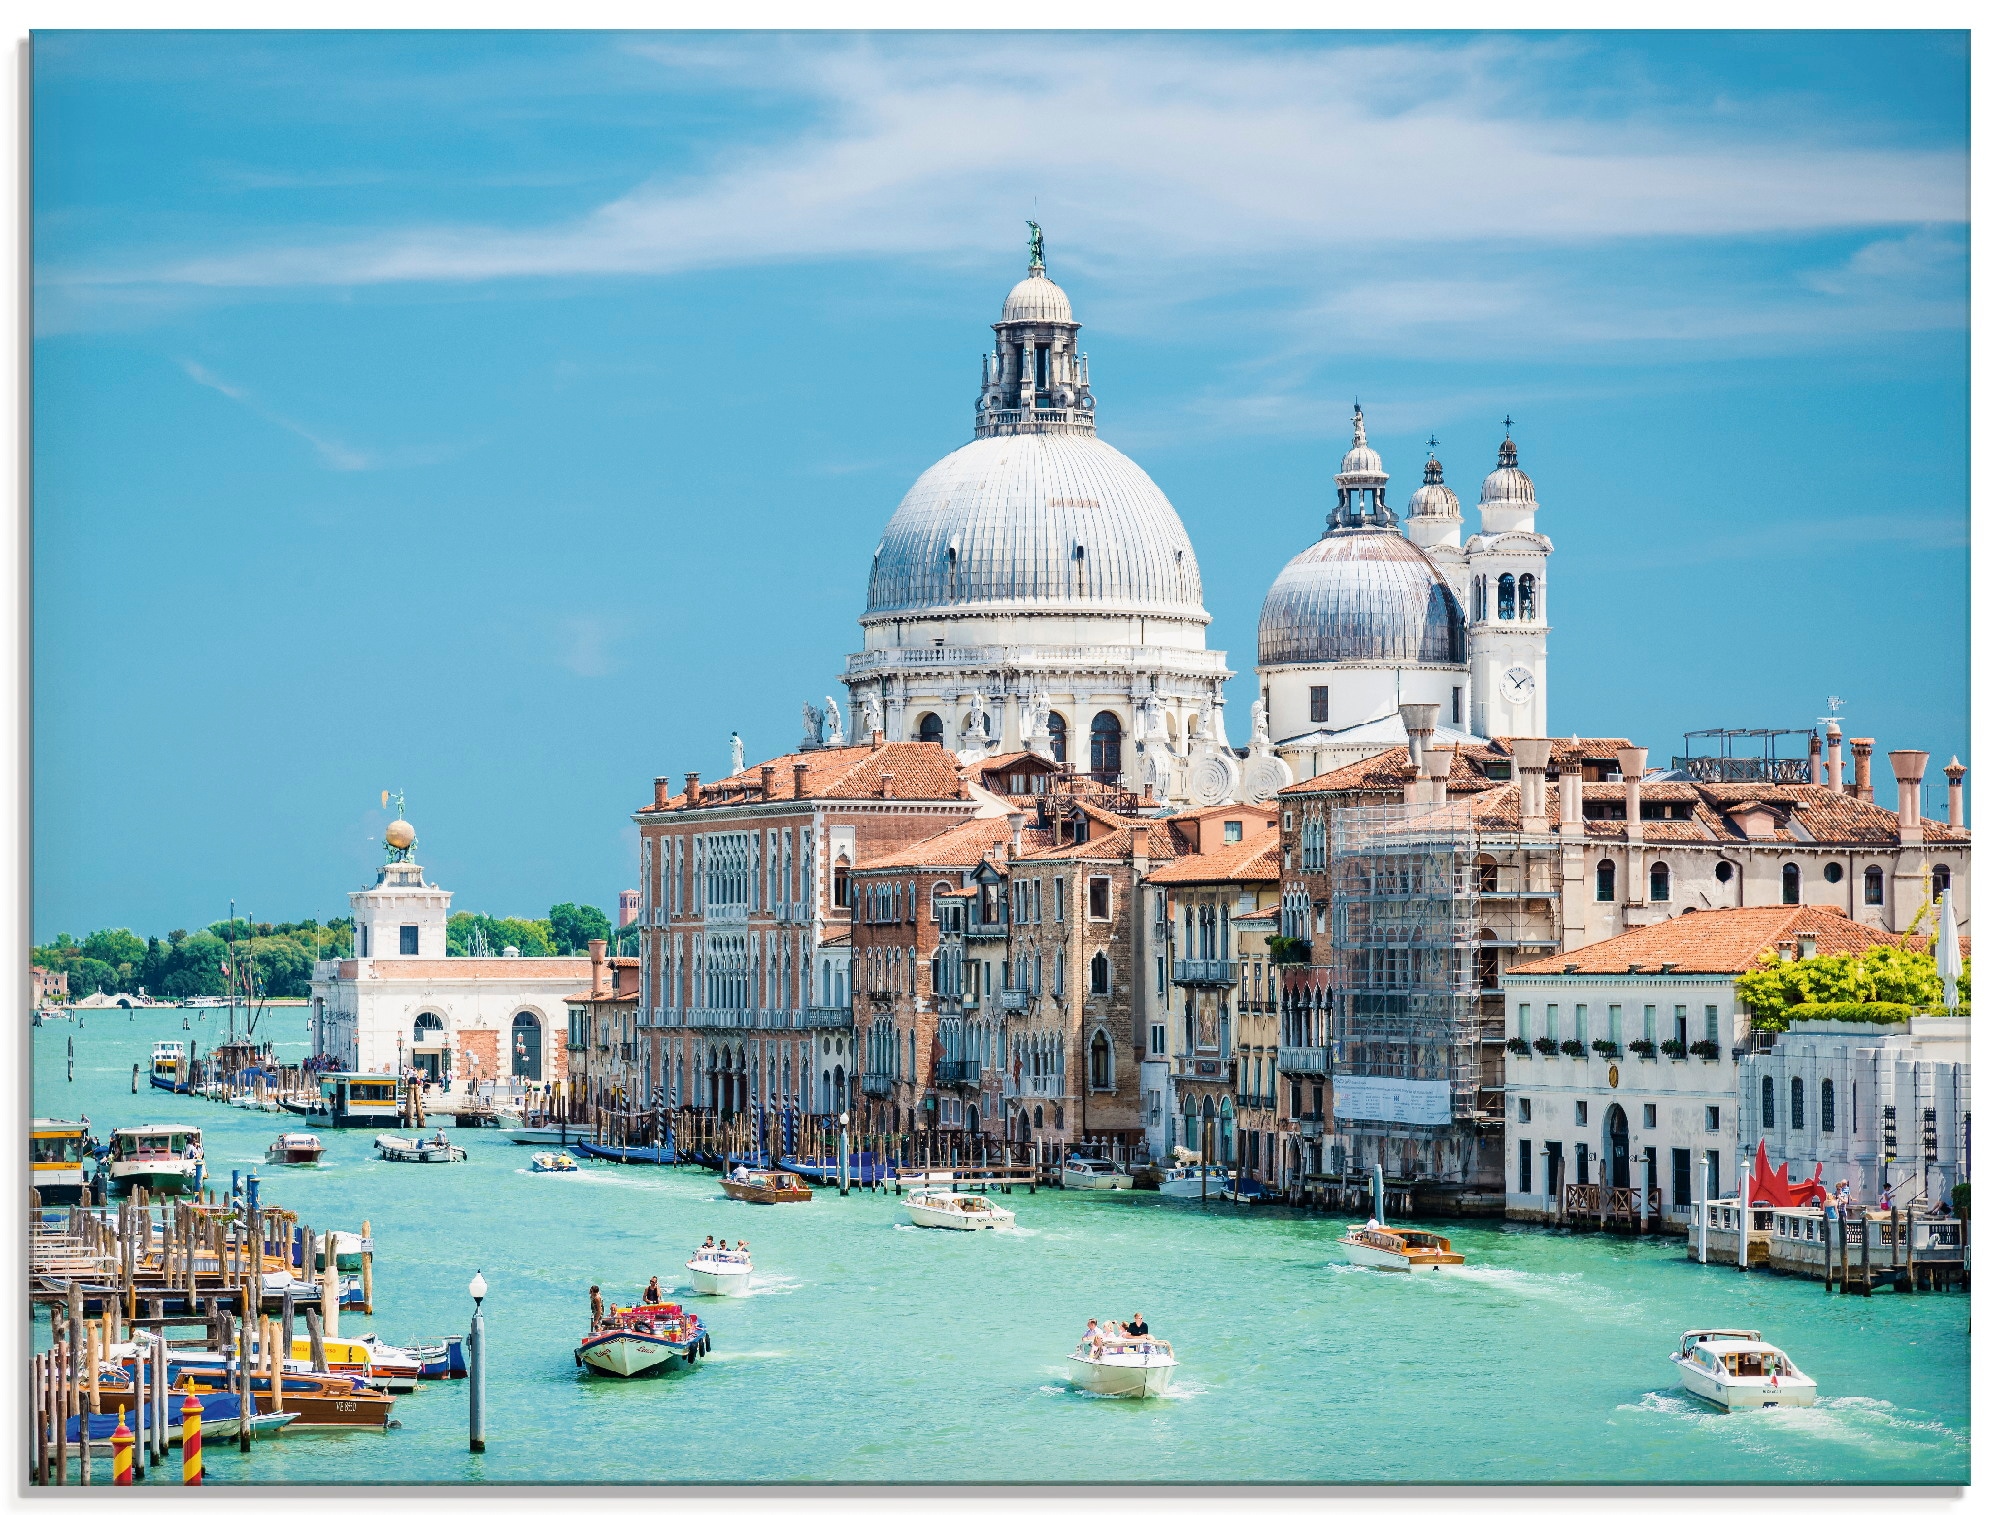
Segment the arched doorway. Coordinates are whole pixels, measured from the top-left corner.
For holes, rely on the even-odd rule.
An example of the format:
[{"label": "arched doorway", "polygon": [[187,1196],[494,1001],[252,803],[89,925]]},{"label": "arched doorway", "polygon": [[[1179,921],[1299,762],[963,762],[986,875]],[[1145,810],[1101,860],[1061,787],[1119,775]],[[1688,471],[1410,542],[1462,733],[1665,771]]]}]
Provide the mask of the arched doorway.
[{"label": "arched doorway", "polygon": [[1201,1105],[1201,1126],[1200,1139],[1195,1148],[1205,1163],[1215,1160],[1216,1152],[1214,1140],[1216,1113],[1213,1097],[1204,1096]]},{"label": "arched doorway", "polygon": [[944,730],[942,721],[936,713],[926,713],[919,721],[917,736],[917,741],[943,746]]},{"label": "arched doorway", "polygon": [[444,1022],[437,1012],[425,1009],[415,1017],[412,1032],[412,1062],[416,1071],[428,1078],[430,1082],[444,1086],[449,1075]]},{"label": "arched doorway", "polygon": [[539,1016],[533,1011],[523,1009],[514,1016],[512,1026],[512,1057],[511,1071],[514,1077],[537,1081],[542,1078],[542,1026]]},{"label": "arched doorway", "polygon": [[1622,1106],[1614,1103],[1609,1108],[1606,1119],[1606,1144],[1610,1181],[1612,1188],[1627,1188],[1631,1187],[1630,1168],[1630,1144],[1628,1120]]}]

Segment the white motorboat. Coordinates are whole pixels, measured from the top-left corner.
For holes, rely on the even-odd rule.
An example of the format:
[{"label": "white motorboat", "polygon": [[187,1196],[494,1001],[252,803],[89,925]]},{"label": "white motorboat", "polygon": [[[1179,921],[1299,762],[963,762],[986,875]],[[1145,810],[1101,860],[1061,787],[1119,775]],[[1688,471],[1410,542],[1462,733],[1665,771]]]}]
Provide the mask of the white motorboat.
[{"label": "white motorboat", "polygon": [[375,1146],[379,1157],[387,1160],[408,1162],[435,1163],[462,1161],[466,1159],[465,1149],[451,1144],[440,1130],[429,1138],[415,1139],[390,1136],[377,1136]]},{"label": "white motorboat", "polygon": [[1754,1330],[1716,1328],[1683,1332],[1679,1350],[1670,1357],[1680,1371],[1682,1384],[1690,1393],[1725,1410],[1777,1407],[1809,1407],[1816,1402],[1817,1382],[1799,1371],[1786,1354]]},{"label": "white motorboat", "polygon": [[685,1265],[695,1291],[699,1293],[740,1297],[748,1293],[752,1262],[747,1251],[719,1248],[703,1248],[698,1250]]},{"label": "white motorboat", "polygon": [[325,1148],[318,1138],[310,1133],[283,1133],[276,1138],[267,1150],[267,1160],[280,1165],[316,1165],[324,1155]]},{"label": "white motorboat", "polygon": [[1063,1163],[1059,1171],[1061,1187],[1065,1189],[1092,1190],[1132,1189],[1133,1181],[1132,1176],[1108,1160],[1073,1153]]},{"label": "white motorboat", "polygon": [[1404,1227],[1388,1227],[1372,1224],[1349,1226],[1342,1244],[1343,1257],[1350,1264],[1392,1271],[1438,1271],[1445,1267],[1464,1265],[1465,1258],[1454,1251],[1448,1238],[1434,1233]]},{"label": "white motorboat", "polygon": [[1202,1198],[1205,1192],[1209,1199],[1224,1199],[1235,1178],[1235,1171],[1221,1166],[1191,1164],[1167,1169],[1162,1172],[1158,1192],[1165,1196],[1179,1198]]},{"label": "white motorboat", "polygon": [[1168,1387],[1177,1363],[1170,1343],[1148,1336],[1136,1338],[1118,1338],[1083,1344],[1070,1355],[1072,1382],[1079,1388],[1097,1395],[1139,1398],[1157,1396]]},{"label": "white motorboat", "polygon": [[983,1195],[955,1193],[946,1188],[923,1188],[915,1191],[901,1203],[913,1222],[920,1227],[966,1231],[1013,1230],[1015,1225],[1014,1212],[995,1205]]},{"label": "white motorboat", "polygon": [[202,1171],[201,1132],[197,1126],[156,1124],[114,1129],[109,1146],[109,1184],[120,1192],[140,1185],[155,1193],[191,1192],[200,1188]]}]

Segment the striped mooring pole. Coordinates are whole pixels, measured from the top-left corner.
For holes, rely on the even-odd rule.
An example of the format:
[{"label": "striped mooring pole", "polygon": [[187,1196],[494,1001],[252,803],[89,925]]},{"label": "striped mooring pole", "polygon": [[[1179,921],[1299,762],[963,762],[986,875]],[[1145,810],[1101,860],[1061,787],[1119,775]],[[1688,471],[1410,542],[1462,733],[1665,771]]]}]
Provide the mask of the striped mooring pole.
[{"label": "striped mooring pole", "polygon": [[190,1394],[181,1405],[183,1434],[182,1447],[182,1476],[184,1485],[202,1485],[201,1430],[202,1407],[198,1398]]},{"label": "striped mooring pole", "polygon": [[126,1426],[124,1409],[120,1407],[117,1427],[112,1435],[114,1485],[129,1486],[133,1481],[133,1456],[135,1439],[132,1431]]}]

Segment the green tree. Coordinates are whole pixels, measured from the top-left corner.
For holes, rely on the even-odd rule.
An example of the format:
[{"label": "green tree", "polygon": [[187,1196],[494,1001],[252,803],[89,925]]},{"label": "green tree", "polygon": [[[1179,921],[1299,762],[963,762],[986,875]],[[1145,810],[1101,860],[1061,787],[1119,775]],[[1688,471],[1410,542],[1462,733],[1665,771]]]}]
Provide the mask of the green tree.
[{"label": "green tree", "polygon": [[609,940],[611,936],[610,920],[603,911],[594,905],[580,905],[565,902],[551,906],[548,918],[548,925],[556,953],[562,955],[583,955],[587,950],[587,943],[592,940]]},{"label": "green tree", "polygon": [[168,996],[182,999],[194,995],[218,995],[226,992],[226,982],[222,970],[228,956],[228,946],[223,940],[207,932],[198,932],[187,936],[171,948],[163,983]]},{"label": "green tree", "polygon": [[135,934],[123,928],[109,928],[92,932],[81,944],[82,955],[112,964],[136,967],[144,961],[148,945]]},{"label": "green tree", "polygon": [[115,991],[119,986],[119,970],[117,966],[95,958],[79,957],[69,961],[67,967],[70,994],[73,999],[79,999],[103,991]]},{"label": "green tree", "polygon": [[139,986],[152,996],[163,992],[168,960],[168,950],[156,936],[148,939],[145,956],[136,973]]},{"label": "green tree", "polygon": [[[1944,988],[1929,951],[1888,945],[1872,947],[1860,955],[1824,955],[1797,961],[1779,961],[1773,953],[1763,959],[1763,966],[1738,978],[1738,995],[1759,1030],[1782,1030],[1788,1009],[1801,1006],[1840,1005],[1906,1005],[1917,1011],[1941,1009]],[[1961,976],[1961,1012],[1970,1008],[1970,960]]]},{"label": "green tree", "polygon": [[255,959],[258,989],[263,996],[289,998],[305,996],[309,991],[314,960],[310,936],[303,943],[296,936],[274,936],[255,942]]}]

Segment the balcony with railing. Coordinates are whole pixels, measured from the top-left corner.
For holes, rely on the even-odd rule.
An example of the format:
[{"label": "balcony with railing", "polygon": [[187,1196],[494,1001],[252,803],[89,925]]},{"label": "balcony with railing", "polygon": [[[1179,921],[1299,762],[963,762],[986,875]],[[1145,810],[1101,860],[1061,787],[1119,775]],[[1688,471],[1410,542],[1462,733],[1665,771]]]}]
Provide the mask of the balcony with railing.
[{"label": "balcony with railing", "polygon": [[940,1060],[937,1066],[937,1084],[943,1087],[967,1086],[975,1088],[979,1086],[981,1065],[978,1059]]},{"label": "balcony with railing", "polygon": [[891,1093],[892,1081],[890,1074],[869,1072],[860,1075],[861,1090],[865,1096],[886,1097]]},{"label": "balcony with railing", "polygon": [[1323,1046],[1281,1046],[1278,1050],[1278,1066],[1280,1073],[1314,1076],[1325,1076],[1330,1070],[1330,1049]]},{"label": "balcony with railing", "polygon": [[986,940],[1004,938],[1008,932],[1008,922],[969,918],[964,922],[963,933],[968,940]]},{"label": "balcony with railing", "polygon": [[851,1029],[853,1025],[853,1012],[851,1007],[809,1007],[803,1011],[803,1022],[806,1029]]},{"label": "balcony with railing", "polygon": [[1317,1139],[1323,1136],[1325,1131],[1325,1123],[1323,1115],[1303,1114],[1298,1117],[1299,1134],[1308,1139]]},{"label": "balcony with railing", "polygon": [[1027,1013],[1030,1007],[1030,995],[1028,990],[1020,988],[1004,988],[998,991],[998,996],[1001,1010],[1006,1013],[1022,1014]]},{"label": "balcony with railing", "polygon": [[1230,986],[1237,981],[1239,966],[1235,959],[1223,958],[1176,958],[1172,965],[1172,982],[1177,985],[1197,985]]}]

